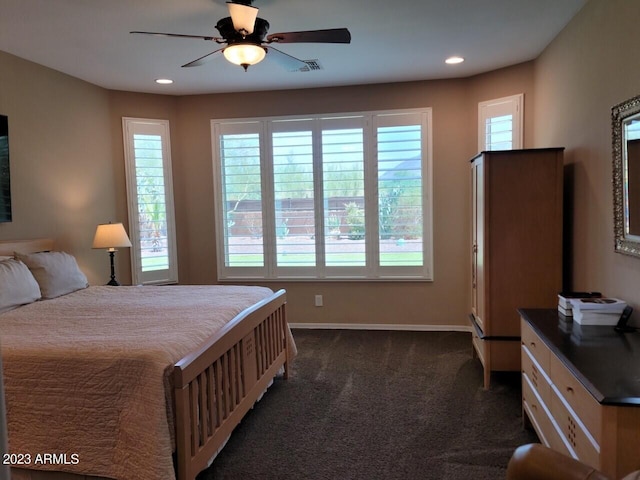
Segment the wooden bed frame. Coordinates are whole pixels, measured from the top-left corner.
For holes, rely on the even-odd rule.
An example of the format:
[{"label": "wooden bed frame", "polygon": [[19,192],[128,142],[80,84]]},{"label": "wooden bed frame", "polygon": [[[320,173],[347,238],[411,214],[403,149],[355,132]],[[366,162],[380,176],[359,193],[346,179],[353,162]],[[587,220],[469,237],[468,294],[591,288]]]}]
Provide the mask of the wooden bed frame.
[{"label": "wooden bed frame", "polygon": [[[175,364],[173,374],[177,476],[177,480],[192,480],[209,465],[212,459],[224,445],[234,429],[246,414],[261,397],[279,371],[283,370],[284,379],[288,378],[288,361],[291,356],[286,317],[286,291],[280,290],[272,296],[243,311],[212,337],[197,351],[190,353]],[[14,251],[25,253],[53,250],[54,241],[49,239],[0,242],[0,255],[13,255]]]},{"label": "wooden bed frame", "polygon": [[212,337],[203,348],[178,361],[173,372],[176,416],[177,480],[191,480],[208,465],[209,461],[224,444],[233,430],[264,392],[280,369],[284,367],[284,379],[288,378],[287,361],[288,352],[287,327],[285,312],[286,292],[280,289],[274,296],[259,303],[241,313],[221,331]]}]

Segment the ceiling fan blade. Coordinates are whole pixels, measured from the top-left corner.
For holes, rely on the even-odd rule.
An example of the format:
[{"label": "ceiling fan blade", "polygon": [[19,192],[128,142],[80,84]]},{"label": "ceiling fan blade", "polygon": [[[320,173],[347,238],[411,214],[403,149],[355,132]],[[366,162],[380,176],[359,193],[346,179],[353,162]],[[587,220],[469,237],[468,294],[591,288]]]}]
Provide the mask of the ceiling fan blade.
[{"label": "ceiling fan blade", "polygon": [[186,64],[182,65],[182,67],[192,67],[199,66],[207,62],[213,58],[214,54],[219,53],[217,52],[222,52],[223,48],[216,50],[205,55],[193,61]]},{"label": "ceiling fan blade", "polygon": [[289,71],[308,71],[308,65],[303,61],[297,58],[287,54],[273,47],[269,46],[267,47],[263,47],[267,49],[267,59],[270,59],[277,63]]},{"label": "ceiling fan blade", "polygon": [[280,43],[351,43],[351,34],[347,28],[339,28],[337,29],[329,29],[308,31],[276,33],[268,35],[266,42],[269,43],[275,42]]},{"label": "ceiling fan blade", "polygon": [[214,41],[216,42],[223,41],[223,39],[215,37],[209,36],[187,35],[185,34],[178,34],[158,32],[133,31],[131,30],[130,34],[139,34],[159,36],[183,38],[200,39],[207,41]]}]

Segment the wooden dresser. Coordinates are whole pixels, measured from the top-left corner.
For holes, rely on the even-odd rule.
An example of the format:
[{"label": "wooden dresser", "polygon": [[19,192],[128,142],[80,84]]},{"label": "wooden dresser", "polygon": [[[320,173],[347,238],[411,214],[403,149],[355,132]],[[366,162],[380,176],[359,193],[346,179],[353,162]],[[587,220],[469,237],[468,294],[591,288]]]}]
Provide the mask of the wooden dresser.
[{"label": "wooden dresser", "polygon": [[471,256],[472,271],[470,320],[473,328],[473,346],[484,367],[484,387],[489,388],[491,371],[520,371],[520,323],[516,309],[520,307],[554,307],[557,303],[557,293],[562,290],[563,160],[563,148],[549,148],[483,152],[471,160],[472,223]]},{"label": "wooden dresser", "polygon": [[640,469],[640,333],[618,334],[609,326],[582,326],[573,322],[568,322],[554,309],[520,309],[521,322],[522,388],[523,420],[533,426],[541,442],[553,449],[589,464],[612,478],[620,478],[632,471]]}]

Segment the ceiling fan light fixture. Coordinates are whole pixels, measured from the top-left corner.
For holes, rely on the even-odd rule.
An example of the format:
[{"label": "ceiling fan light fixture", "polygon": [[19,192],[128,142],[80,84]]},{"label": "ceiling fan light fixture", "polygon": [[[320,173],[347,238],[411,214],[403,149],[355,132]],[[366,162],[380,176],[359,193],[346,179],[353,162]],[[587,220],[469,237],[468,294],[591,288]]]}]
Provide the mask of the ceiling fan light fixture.
[{"label": "ceiling fan light fixture", "polygon": [[266,54],[265,48],[258,45],[245,43],[243,44],[234,44],[227,47],[223,50],[224,57],[230,62],[236,65],[242,66],[246,70],[249,66],[254,65],[260,62],[265,58]]},{"label": "ceiling fan light fixture", "polygon": [[227,2],[230,14],[233,24],[235,30],[244,36],[251,35],[253,32],[259,8],[248,5],[241,4],[233,2]]}]

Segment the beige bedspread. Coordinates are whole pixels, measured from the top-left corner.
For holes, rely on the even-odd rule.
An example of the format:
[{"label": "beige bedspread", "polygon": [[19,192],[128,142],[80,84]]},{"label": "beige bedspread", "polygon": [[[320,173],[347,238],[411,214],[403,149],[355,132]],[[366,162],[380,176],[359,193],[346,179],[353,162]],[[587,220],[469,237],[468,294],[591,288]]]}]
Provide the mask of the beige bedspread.
[{"label": "beige bedspread", "polygon": [[[29,453],[31,464],[23,467],[45,470],[57,470],[89,474],[118,479],[153,480],[170,480],[174,478],[172,459],[173,427],[170,423],[166,398],[168,375],[175,362],[197,347],[243,309],[271,295],[272,291],[263,287],[207,286],[92,287],[56,299],[37,302],[0,315],[0,343],[4,368],[11,453]],[[66,454],[67,465],[36,464],[38,454]]]}]

